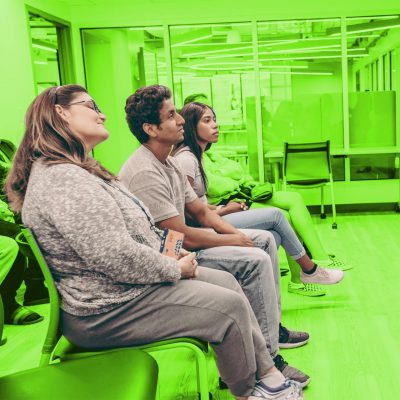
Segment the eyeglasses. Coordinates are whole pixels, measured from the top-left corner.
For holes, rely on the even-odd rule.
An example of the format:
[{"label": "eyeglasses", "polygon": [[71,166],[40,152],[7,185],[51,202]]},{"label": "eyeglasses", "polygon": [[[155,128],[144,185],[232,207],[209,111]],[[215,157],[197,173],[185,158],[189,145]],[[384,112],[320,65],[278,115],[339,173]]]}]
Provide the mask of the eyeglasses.
[{"label": "eyeglasses", "polygon": [[72,103],[67,104],[70,106],[71,105],[77,105],[81,104],[93,110],[97,113],[99,114],[102,113],[101,111],[93,99],[88,99],[90,100],[86,100]]}]

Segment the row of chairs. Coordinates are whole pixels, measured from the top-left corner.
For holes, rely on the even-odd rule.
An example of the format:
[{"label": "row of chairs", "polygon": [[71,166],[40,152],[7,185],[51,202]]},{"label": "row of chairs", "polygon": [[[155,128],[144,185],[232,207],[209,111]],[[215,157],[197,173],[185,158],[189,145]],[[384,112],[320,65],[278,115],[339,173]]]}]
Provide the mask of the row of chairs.
[{"label": "row of chairs", "polygon": [[[196,364],[198,392],[201,400],[209,400],[209,387],[208,382],[207,359],[209,344],[193,338],[182,338],[170,339],[122,349],[97,350],[81,348],[68,341],[61,333],[59,325],[60,301],[56,287],[50,271],[32,232],[26,228],[22,228],[16,239],[28,258],[35,257],[44,276],[49,291],[50,303],[49,323],[41,355],[39,368],[0,378],[0,399],[14,400],[19,399],[41,400],[49,398],[51,393],[62,399],[85,399],[89,398],[150,400],[156,398],[156,392],[158,368],[156,362],[148,353],[181,349],[189,349],[194,356]],[[75,393],[71,394],[71,390],[81,391],[79,395]],[[28,386],[22,382],[29,382]]]}]

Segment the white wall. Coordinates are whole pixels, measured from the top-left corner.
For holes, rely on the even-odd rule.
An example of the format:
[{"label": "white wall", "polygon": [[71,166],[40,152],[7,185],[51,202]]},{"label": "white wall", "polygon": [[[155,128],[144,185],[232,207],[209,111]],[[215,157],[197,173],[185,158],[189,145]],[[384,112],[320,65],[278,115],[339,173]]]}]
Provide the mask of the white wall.
[{"label": "white wall", "polygon": [[68,8],[61,4],[54,2],[54,3],[42,0],[31,0],[27,3],[22,0],[1,0],[0,9],[0,52],[1,56],[0,69],[0,86],[2,93],[0,97],[0,138],[5,138],[18,143],[23,134],[23,120],[26,109],[34,97],[35,91],[30,49],[30,41],[25,3],[38,9],[45,10],[49,13],[58,17],[68,19],[70,16]]}]

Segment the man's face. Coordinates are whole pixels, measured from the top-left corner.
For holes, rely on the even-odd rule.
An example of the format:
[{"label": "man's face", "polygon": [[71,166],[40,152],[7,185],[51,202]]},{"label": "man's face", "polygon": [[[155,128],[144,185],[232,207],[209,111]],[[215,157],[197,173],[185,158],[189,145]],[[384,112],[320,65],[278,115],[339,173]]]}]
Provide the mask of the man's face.
[{"label": "man's face", "polygon": [[170,146],[178,143],[183,140],[184,131],[183,126],[185,121],[182,116],[178,114],[172,100],[170,99],[166,99],[163,101],[163,105],[160,111],[160,125],[154,127],[155,131],[157,135],[155,139],[160,142],[167,144]]}]

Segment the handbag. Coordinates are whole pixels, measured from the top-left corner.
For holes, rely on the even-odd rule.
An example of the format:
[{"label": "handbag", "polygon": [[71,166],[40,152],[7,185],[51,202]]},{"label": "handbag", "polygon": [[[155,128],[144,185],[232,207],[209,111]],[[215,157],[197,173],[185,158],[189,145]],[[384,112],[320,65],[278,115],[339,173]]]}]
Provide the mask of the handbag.
[{"label": "handbag", "polygon": [[259,202],[266,201],[272,198],[273,194],[273,187],[271,183],[270,182],[266,182],[264,183],[259,183],[254,186],[251,190],[251,198],[253,202]]},{"label": "handbag", "polygon": [[239,188],[226,196],[218,203],[224,205],[231,201],[243,201],[249,206],[254,202],[262,202],[271,199],[273,192],[273,188],[272,184],[268,182],[262,183],[251,181],[253,182],[245,182],[241,184]]}]

